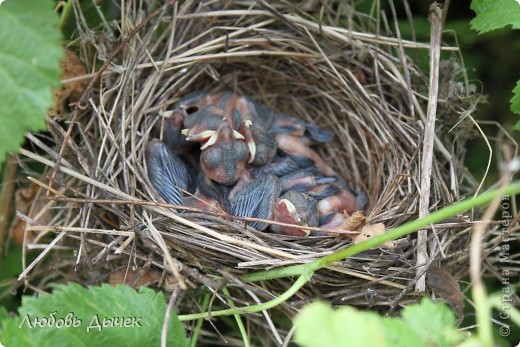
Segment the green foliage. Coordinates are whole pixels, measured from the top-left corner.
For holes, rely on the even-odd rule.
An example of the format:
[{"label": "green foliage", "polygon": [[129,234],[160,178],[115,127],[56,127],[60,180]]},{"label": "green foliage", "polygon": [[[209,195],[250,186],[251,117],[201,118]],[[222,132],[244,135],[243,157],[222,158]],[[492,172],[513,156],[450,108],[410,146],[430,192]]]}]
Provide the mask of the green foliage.
[{"label": "green foliage", "polygon": [[[164,295],[147,288],[141,288],[139,292],[127,286],[120,285],[113,287],[105,284],[100,287],[85,288],[73,283],[66,285],[57,285],[52,295],[41,294],[37,297],[23,297],[18,317],[6,319],[0,311],[0,317],[4,317],[0,325],[0,342],[5,346],[84,346],[111,345],[132,346],[160,346],[160,338],[166,307]],[[169,346],[187,346],[188,342],[182,325],[175,312],[171,312],[167,339]]]},{"label": "green foliage", "polygon": [[421,337],[424,345],[430,346],[429,341],[436,342],[431,345],[445,346],[450,346],[460,341],[462,337],[460,332],[456,329],[456,320],[453,312],[444,305],[436,304],[425,298],[420,305],[408,305],[403,311],[402,316],[406,326],[409,330]]},{"label": "green foliage", "polygon": [[350,307],[346,306],[336,310],[332,309],[329,304],[322,302],[314,302],[304,308],[296,318],[295,322],[296,330],[295,338],[296,342],[303,346],[340,346],[348,344],[350,346],[373,346],[375,347],[384,345],[385,338],[382,321],[375,313],[369,312],[362,312]]},{"label": "green foliage", "polygon": [[61,35],[57,28],[59,18],[53,11],[54,0],[8,0],[0,5],[0,82],[0,120],[2,125],[0,129],[0,164],[4,160],[6,152],[17,150],[23,140],[25,132],[42,130],[46,128],[44,120],[46,115],[46,110],[53,104],[51,88],[59,86],[60,82],[60,68],[59,63],[64,54],[60,43]]},{"label": "green foliage", "polygon": [[9,246],[2,262],[2,267],[0,270],[0,282],[13,277],[17,277],[22,271],[22,264],[20,260],[22,257],[22,248],[18,245],[13,242],[10,242]]},{"label": "green foliage", "polygon": [[334,310],[328,304],[321,302],[315,302],[305,307],[295,319],[296,331],[295,340],[302,346],[336,346],[347,345],[352,347],[359,346],[381,346],[416,347],[453,346],[462,341],[463,335],[456,329],[454,314],[444,305],[436,304],[425,298],[419,305],[409,305],[402,311],[402,318],[390,317],[383,317],[371,312],[360,311],[350,307],[344,307]]},{"label": "green foliage", "polygon": [[9,315],[8,317],[8,313],[7,311],[4,307],[0,307],[0,322],[5,321],[3,320],[8,319]]},{"label": "green foliage", "polygon": [[11,294],[11,287],[16,283],[18,275],[22,272],[22,248],[11,241],[6,249],[6,250],[0,271],[0,288],[3,292],[0,292],[0,307],[4,307],[8,309],[16,310],[20,303],[19,297],[15,296]]},{"label": "green foliage", "polygon": [[[517,83],[516,86],[513,90],[513,96],[511,99],[511,110],[516,113],[520,115],[520,79]],[[520,131],[520,122],[519,120],[513,128],[519,131]]]},{"label": "green foliage", "polygon": [[488,32],[492,30],[499,29],[509,25],[511,25],[513,29],[520,29],[520,4],[514,0],[473,0],[471,4],[471,9],[476,12],[476,16],[470,23],[471,27],[480,34]]},{"label": "green foliage", "polygon": [[[472,0],[471,9],[476,12],[476,16],[470,23],[471,27],[480,34],[488,32],[492,30],[499,29],[509,25],[511,25],[513,29],[520,29],[520,2],[513,0],[496,0],[492,1],[488,0]],[[511,100],[511,111],[517,114],[520,114],[520,81],[518,81],[516,86],[513,91],[513,96]],[[518,121],[513,128],[520,131],[520,121]]]}]

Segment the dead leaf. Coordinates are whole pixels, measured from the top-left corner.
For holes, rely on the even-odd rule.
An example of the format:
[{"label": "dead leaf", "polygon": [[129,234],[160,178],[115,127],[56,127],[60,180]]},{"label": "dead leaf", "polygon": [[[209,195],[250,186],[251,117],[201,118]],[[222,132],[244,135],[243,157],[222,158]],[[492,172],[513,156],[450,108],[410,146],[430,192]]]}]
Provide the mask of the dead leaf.
[{"label": "dead leaf", "polygon": [[[360,243],[370,238],[380,235],[384,234],[386,231],[385,224],[381,223],[370,225],[365,225],[361,230],[360,234],[352,236],[354,244]],[[389,241],[380,246],[383,248],[396,248],[396,245],[394,241]]]},{"label": "dead leaf", "polygon": [[458,281],[448,272],[445,270],[435,266],[431,266],[426,273],[426,280],[428,285],[446,302],[447,302],[460,320],[464,315],[463,310],[465,297],[461,291]]},{"label": "dead leaf", "polygon": [[[64,84],[59,88],[53,89],[54,99],[54,105],[48,112],[49,115],[58,115],[63,113],[65,109],[66,103],[74,103],[79,99],[86,86],[87,80],[81,80]],[[69,50],[65,50],[65,57],[61,64],[61,79],[64,80],[80,76],[85,75],[86,71],[84,66],[73,52]]]},{"label": "dead leaf", "polygon": [[346,216],[345,221],[342,226],[342,229],[345,230],[354,231],[358,231],[366,225],[366,218],[362,212],[360,211],[356,211],[351,215],[349,216],[345,211],[344,214]]}]

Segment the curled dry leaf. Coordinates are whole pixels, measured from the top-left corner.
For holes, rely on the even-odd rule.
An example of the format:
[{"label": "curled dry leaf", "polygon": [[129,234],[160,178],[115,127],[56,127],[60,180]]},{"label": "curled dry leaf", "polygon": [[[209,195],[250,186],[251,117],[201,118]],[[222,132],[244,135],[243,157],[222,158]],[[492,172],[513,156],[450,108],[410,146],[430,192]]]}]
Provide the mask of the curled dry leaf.
[{"label": "curled dry leaf", "polygon": [[[15,195],[15,209],[22,214],[29,216],[29,218],[34,218],[45,208],[46,200],[39,196],[38,191],[41,188],[34,184],[28,187],[16,190]],[[26,222],[17,217],[13,221],[10,228],[9,235],[17,244],[21,245],[23,244]],[[53,216],[48,209],[37,220],[40,225],[47,225]],[[27,242],[31,243],[35,236],[36,232],[32,231],[27,233]]]},{"label": "curled dry leaf", "polygon": [[347,216],[348,216],[345,221],[342,226],[344,230],[357,231],[361,230],[366,224],[366,218],[362,212],[361,211],[357,211],[350,215],[349,217],[346,212],[343,214]]},{"label": "curled dry leaf", "polygon": [[[54,98],[54,105],[48,112],[49,115],[58,115],[63,113],[65,108],[66,102],[73,103],[79,99],[86,85],[87,80],[80,80],[78,81],[70,82],[62,85],[61,87],[53,90]],[[69,50],[65,50],[65,57],[61,64],[61,79],[64,80],[84,75],[86,74],[85,68],[75,54]]]},{"label": "curled dry leaf", "polygon": [[[352,236],[354,243],[357,244],[362,242],[370,238],[380,235],[384,234],[386,231],[385,224],[381,223],[370,225],[365,225],[361,230],[360,234]],[[384,248],[396,248],[396,244],[395,241],[389,241],[384,243],[381,247]]]},{"label": "curled dry leaf", "polygon": [[366,223],[366,218],[361,211],[357,211],[350,215],[345,211],[340,213],[343,219],[343,223],[337,227],[332,230],[333,234],[335,232],[341,235],[346,234],[352,238],[352,234],[357,234]]},{"label": "curled dry leaf", "polygon": [[463,310],[465,297],[461,291],[458,281],[448,272],[445,270],[435,266],[431,266],[426,273],[426,280],[428,285],[452,308],[459,319],[464,318]]}]

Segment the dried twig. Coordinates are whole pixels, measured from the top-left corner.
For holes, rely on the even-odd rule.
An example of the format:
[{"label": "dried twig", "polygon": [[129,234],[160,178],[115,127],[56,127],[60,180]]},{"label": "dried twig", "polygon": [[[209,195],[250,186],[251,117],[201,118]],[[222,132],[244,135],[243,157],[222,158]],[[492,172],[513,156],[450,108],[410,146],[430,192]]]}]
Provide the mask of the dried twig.
[{"label": "dried twig", "polygon": [[[430,64],[429,95],[427,113],[427,122],[425,126],[424,133],[421,167],[421,172],[419,208],[419,218],[429,214],[431,193],[430,192],[432,176],[433,152],[433,147],[435,136],[435,123],[438,99],[439,77],[439,67],[442,25],[442,15],[440,7],[437,3],[433,3],[430,7],[431,35]],[[415,290],[421,292],[425,290],[425,276],[423,266],[428,262],[427,243],[426,243],[428,236],[426,230],[419,230],[417,240],[417,257],[416,262],[418,279],[416,283]]]}]

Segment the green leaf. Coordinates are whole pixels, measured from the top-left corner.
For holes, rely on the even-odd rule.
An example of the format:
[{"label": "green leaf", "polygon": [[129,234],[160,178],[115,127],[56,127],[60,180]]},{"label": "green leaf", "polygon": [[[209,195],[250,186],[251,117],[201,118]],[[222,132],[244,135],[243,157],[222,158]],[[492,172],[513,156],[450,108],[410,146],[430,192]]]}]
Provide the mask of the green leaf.
[{"label": "green leaf", "polygon": [[520,4],[514,0],[473,0],[471,3],[471,9],[476,12],[476,16],[470,23],[472,28],[481,34],[493,30],[502,28],[506,26],[511,25],[513,29],[520,29]]},{"label": "green leaf", "polygon": [[6,152],[17,150],[22,142],[24,134],[29,131],[44,130],[46,112],[53,102],[51,89],[60,85],[60,68],[59,64],[64,54],[60,43],[61,35],[57,28],[59,18],[53,11],[54,0],[7,0],[0,5],[0,124],[0,163],[4,160]]},{"label": "green leaf", "polygon": [[403,310],[402,317],[383,317],[371,312],[360,311],[347,306],[334,310],[329,305],[322,302],[316,302],[304,307],[295,320],[296,331],[295,338],[296,342],[302,346],[343,346],[356,347],[372,346],[418,347],[452,346],[462,341],[462,336],[455,327],[455,319],[453,313],[444,305],[438,305],[425,298],[420,305],[409,305]]},{"label": "green leaf", "polygon": [[386,346],[405,347],[431,347],[422,339],[421,335],[414,331],[411,331],[407,325],[402,319],[390,318],[383,318],[385,334],[385,337],[387,342]]},{"label": "green leaf", "polygon": [[17,278],[19,274],[23,271],[21,258],[23,257],[22,247],[21,247],[13,242],[11,242],[4,257],[0,271],[0,281],[12,278]]},{"label": "green leaf", "polygon": [[[41,294],[37,297],[24,297],[17,317],[8,319],[1,323],[0,342],[7,346],[87,346],[114,345],[129,346],[160,346],[161,331],[166,310],[165,300],[162,293],[157,293],[150,289],[142,287],[139,292],[127,286],[120,285],[113,287],[105,284],[100,287],[84,288],[74,282],[67,285],[57,285],[52,295]],[[188,342],[184,329],[175,312],[171,312],[167,336],[168,346],[187,346]],[[63,323],[77,323],[70,327],[58,327]],[[40,326],[36,321],[42,323],[46,319],[46,326]],[[56,321],[49,327],[53,316]]]},{"label": "green leaf", "polygon": [[461,341],[462,337],[455,324],[456,320],[454,314],[446,305],[433,303],[430,299],[424,298],[419,305],[407,305],[402,314],[403,320],[410,331],[421,336],[422,340],[428,343],[428,346],[452,346]]},{"label": "green leaf", "polygon": [[374,313],[368,312],[360,312],[353,308],[347,306],[334,310],[327,304],[323,302],[316,302],[304,307],[295,320],[296,332],[295,337],[295,341],[302,346],[343,346],[347,345],[350,347],[361,346],[365,347],[370,346],[376,347],[381,346],[386,346],[382,326],[381,318]]},{"label": "green leaf", "polygon": [[[511,103],[511,111],[515,113],[520,115],[520,79],[513,90],[513,96],[510,101]],[[520,131],[520,121],[519,119],[514,127],[514,129]]]},{"label": "green leaf", "polygon": [[6,253],[4,257],[0,271],[0,288],[4,290],[4,295],[0,295],[0,305],[10,310],[16,310],[20,303],[19,297],[15,295],[10,295],[9,291],[9,287],[14,285],[16,283],[18,275],[23,271],[22,264],[22,260],[23,254],[22,249],[23,248],[11,241],[6,248]]},{"label": "green leaf", "polygon": [[[0,307],[0,325],[1,323],[2,322],[8,318],[8,314],[7,310],[4,307]],[[1,324],[0,327],[1,329]]]}]

